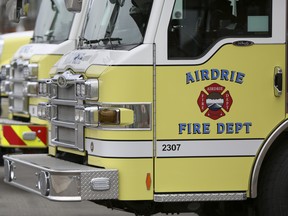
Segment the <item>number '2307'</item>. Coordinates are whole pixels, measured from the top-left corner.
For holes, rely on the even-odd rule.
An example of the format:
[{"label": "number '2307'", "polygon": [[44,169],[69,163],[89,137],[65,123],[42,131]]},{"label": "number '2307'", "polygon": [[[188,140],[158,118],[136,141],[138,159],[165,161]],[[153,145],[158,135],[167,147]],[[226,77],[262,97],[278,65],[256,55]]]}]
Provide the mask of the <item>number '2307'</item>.
[{"label": "number '2307'", "polygon": [[162,151],[179,151],[180,150],[181,144],[162,144]]}]

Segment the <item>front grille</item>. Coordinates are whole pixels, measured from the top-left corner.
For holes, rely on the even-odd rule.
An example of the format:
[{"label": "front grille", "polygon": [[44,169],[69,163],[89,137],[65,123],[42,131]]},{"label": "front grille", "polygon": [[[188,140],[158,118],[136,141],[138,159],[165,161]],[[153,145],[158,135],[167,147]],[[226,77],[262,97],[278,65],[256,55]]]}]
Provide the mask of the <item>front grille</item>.
[{"label": "front grille", "polygon": [[69,85],[71,86],[67,86],[67,88],[62,88],[58,87],[57,90],[58,94],[57,92],[57,98],[59,99],[70,100],[74,101],[76,100],[75,97],[75,85]]},{"label": "front grille", "polygon": [[24,92],[26,82],[24,76],[23,70],[23,66],[25,62],[18,61],[16,62],[11,63],[10,75],[9,80],[11,83],[12,88],[12,92],[9,93],[9,107],[13,114],[19,113],[23,113],[28,114],[29,112],[28,98],[27,95],[26,96]]},{"label": "front grille", "polygon": [[23,79],[24,81],[23,66],[24,62],[20,62],[21,61],[17,62],[16,64],[16,62],[10,66],[13,66],[11,67],[12,69],[12,75],[14,79]]},{"label": "front grille", "polygon": [[69,145],[74,145],[75,143],[75,130],[74,128],[70,129],[72,128],[60,127],[58,127],[58,132],[57,130],[58,136],[57,142],[58,140],[58,142],[65,143]]},{"label": "front grille", "polygon": [[60,121],[74,123],[75,121],[75,108],[74,106],[70,106],[58,105],[57,108],[57,120]]},{"label": "front grille", "polygon": [[13,94],[19,96],[23,96],[23,94],[24,84],[23,86],[24,81],[20,82],[14,82],[13,89]]},{"label": "front grille", "polygon": [[80,150],[84,150],[84,126],[75,122],[75,108],[78,103],[75,94],[75,86],[77,80],[82,79],[80,75],[73,75],[70,73],[64,73],[61,78],[69,81],[69,85],[61,86],[60,88],[57,78],[60,75],[57,75],[51,80],[53,92],[57,93],[51,97],[50,103],[55,107],[55,113],[51,122],[51,135],[52,144],[59,146]]}]

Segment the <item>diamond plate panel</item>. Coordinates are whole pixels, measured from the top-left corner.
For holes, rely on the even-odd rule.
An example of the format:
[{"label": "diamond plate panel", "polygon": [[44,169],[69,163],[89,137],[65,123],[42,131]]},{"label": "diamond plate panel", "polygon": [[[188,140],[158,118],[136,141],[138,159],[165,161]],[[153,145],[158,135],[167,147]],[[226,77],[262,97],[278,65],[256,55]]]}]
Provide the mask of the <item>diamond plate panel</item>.
[{"label": "diamond plate panel", "polygon": [[[98,200],[113,199],[117,199],[118,197],[119,192],[118,185],[118,171],[116,170],[103,170],[105,169],[94,172],[85,172],[81,173],[81,199],[84,200]],[[110,183],[110,187],[109,190],[100,191],[93,191],[92,186],[92,182],[90,181],[97,178],[108,178]]]},{"label": "diamond plate panel", "polygon": [[194,194],[164,194],[154,195],[154,201],[157,202],[180,202],[199,201],[227,201],[246,200],[247,198],[246,193],[196,193]]}]

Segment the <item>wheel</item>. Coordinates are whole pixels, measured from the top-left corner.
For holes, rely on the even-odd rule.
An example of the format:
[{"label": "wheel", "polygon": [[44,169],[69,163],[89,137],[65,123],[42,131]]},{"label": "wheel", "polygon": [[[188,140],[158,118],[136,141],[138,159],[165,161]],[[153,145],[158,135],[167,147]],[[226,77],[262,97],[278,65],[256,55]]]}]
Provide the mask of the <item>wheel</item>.
[{"label": "wheel", "polygon": [[285,144],[283,140],[278,146],[269,154],[267,158],[264,162],[260,173],[258,187],[258,195],[256,201],[256,206],[257,216],[288,216],[288,140]]},{"label": "wheel", "polygon": [[2,147],[0,147],[0,166],[3,166],[4,165],[4,161],[3,157],[6,153],[7,155],[7,149],[6,149]]}]

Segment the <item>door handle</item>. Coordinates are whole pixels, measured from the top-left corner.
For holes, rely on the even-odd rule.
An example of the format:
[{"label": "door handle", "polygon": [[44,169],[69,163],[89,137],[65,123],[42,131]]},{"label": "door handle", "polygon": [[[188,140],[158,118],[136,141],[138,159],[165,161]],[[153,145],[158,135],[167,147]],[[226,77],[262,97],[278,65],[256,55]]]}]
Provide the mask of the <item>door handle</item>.
[{"label": "door handle", "polygon": [[278,66],[274,68],[274,94],[276,97],[280,97],[282,93],[283,85],[283,76],[282,69]]}]

